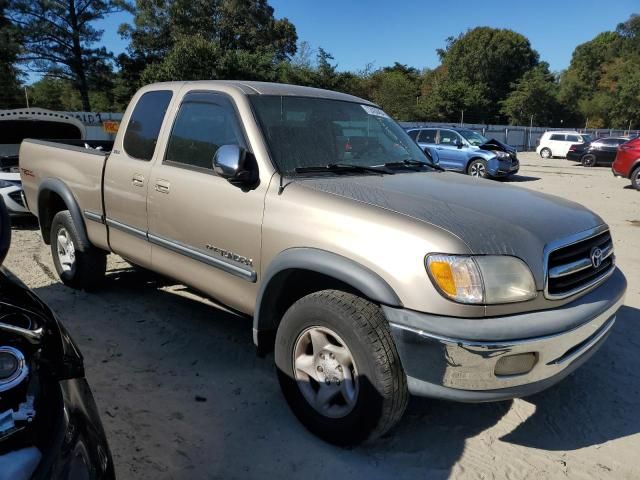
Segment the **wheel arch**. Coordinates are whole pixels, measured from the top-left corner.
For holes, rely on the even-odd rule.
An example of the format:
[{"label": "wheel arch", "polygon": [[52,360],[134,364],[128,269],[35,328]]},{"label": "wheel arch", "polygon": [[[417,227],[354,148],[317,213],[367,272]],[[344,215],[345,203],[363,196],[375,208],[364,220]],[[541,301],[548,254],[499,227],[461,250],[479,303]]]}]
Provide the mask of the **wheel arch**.
[{"label": "wheel arch", "polygon": [[283,251],[270,263],[263,276],[257,297],[253,325],[253,339],[260,353],[271,352],[275,339],[275,333],[282,317],[288,308],[299,299],[313,292],[328,289],[338,289],[359,295],[374,302],[395,307],[402,307],[402,303],[395,292],[384,279],[368,268],[352,260],[338,254],[315,248],[296,247]]},{"label": "wheel arch", "polygon": [[640,158],[634,162],[629,170],[628,177],[626,178],[631,179],[633,174],[636,170],[636,169],[640,168]]},{"label": "wheel arch", "polygon": [[82,213],[76,199],[71,190],[65,183],[58,179],[50,178],[46,178],[40,183],[37,196],[37,204],[38,218],[43,239],[46,244],[51,244],[51,224],[54,217],[59,211],[69,210],[75,225],[82,244],[79,246],[82,251],[90,246]]}]

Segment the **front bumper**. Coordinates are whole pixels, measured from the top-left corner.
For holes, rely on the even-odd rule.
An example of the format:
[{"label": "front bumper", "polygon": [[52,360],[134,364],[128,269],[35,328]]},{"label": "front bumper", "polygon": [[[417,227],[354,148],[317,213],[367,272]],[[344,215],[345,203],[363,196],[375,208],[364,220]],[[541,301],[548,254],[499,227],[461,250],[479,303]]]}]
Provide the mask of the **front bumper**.
[{"label": "front bumper", "polygon": [[[510,316],[480,319],[458,319],[450,317],[436,317],[422,313],[384,307],[408,380],[409,388],[412,394],[466,402],[494,401],[530,395],[545,389],[564,378],[586,361],[604,342],[615,322],[616,312],[623,303],[626,281],[621,272],[617,269],[612,276],[600,286],[574,302],[556,309]],[[496,363],[502,358],[521,353],[535,353],[537,360],[532,369],[525,374],[501,376],[495,374]]]},{"label": "front bumper", "polygon": [[489,175],[493,177],[503,177],[512,175],[516,174],[519,170],[519,162],[517,159],[513,161],[511,160],[500,160],[495,158],[487,161],[487,167]]}]

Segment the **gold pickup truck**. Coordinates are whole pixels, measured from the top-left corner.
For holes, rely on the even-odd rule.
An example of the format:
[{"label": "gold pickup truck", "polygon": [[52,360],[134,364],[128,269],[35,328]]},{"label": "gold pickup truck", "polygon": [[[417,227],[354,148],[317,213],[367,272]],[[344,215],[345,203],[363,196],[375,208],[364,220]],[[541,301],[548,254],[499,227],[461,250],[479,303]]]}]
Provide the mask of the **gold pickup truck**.
[{"label": "gold pickup truck", "polygon": [[573,202],[511,186],[445,172],[378,105],[350,95],[297,86],[253,82],[207,81],[155,84],[139,90],[128,107],[113,145],[85,146],[25,140],[20,148],[20,171],[29,209],[38,216],[43,239],[50,246],[57,271],[63,283],[75,288],[97,289],[105,274],[107,253],[113,252],[135,264],[183,282],[253,319],[253,339],[262,354],[273,351],[282,391],[296,416],[314,433],[336,444],[353,444],[382,435],[401,418],[410,394],[467,402],[485,402],[529,395],[555,384],[582,364],[601,346],[613,326],[626,289],[626,280],[617,267],[609,228],[596,214]]}]

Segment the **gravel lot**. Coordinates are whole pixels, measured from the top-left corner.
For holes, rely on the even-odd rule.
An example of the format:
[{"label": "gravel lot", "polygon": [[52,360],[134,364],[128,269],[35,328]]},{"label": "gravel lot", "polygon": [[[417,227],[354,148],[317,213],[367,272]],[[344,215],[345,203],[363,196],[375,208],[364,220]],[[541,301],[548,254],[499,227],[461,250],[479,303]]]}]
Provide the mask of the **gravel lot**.
[{"label": "gravel lot", "polygon": [[531,398],[492,404],[464,405],[413,398],[402,424],[375,445],[348,450],[331,447],[308,434],[288,410],[277,385],[272,357],[257,359],[251,340],[251,323],[217,308],[184,287],[130,268],[127,263],[111,255],[107,287],[99,295],[73,291],[57,283],[48,247],[41,242],[35,223],[22,221],[14,229],[13,244],[5,265],[37,292],[60,315],[85,355],[88,379],[97,399],[120,479],[289,478],[487,478],[640,478],[640,328],[640,193],[630,189],[628,181],[614,179],[608,168],[587,169],[565,160],[542,160],[534,154],[521,154],[522,171],[512,182],[526,188],[559,195],[583,204],[599,213],[612,227],[619,264],[629,280],[627,299],[608,342],[594,358],[558,386]]}]

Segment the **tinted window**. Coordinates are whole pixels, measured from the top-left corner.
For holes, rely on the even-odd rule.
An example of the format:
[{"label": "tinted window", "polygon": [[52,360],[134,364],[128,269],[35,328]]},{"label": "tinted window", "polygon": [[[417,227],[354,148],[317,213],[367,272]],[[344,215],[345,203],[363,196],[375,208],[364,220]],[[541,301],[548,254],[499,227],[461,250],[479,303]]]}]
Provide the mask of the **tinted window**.
[{"label": "tinted window", "polygon": [[459,140],[458,134],[454,132],[449,130],[440,130],[440,137],[439,144],[446,145],[455,145]]},{"label": "tinted window", "polygon": [[417,138],[419,131],[417,130],[413,130],[408,132],[409,137],[415,141]]},{"label": "tinted window", "polygon": [[603,145],[610,146],[616,146],[616,147],[628,141],[629,140],[618,138],[609,138],[607,139],[603,139],[598,142],[602,143]]},{"label": "tinted window", "polygon": [[419,142],[424,143],[436,144],[436,130],[434,129],[425,129],[420,131]]},{"label": "tinted window", "polygon": [[551,134],[550,140],[563,141],[565,140],[565,135],[557,134],[553,134],[552,136]]},{"label": "tinted window", "polygon": [[194,93],[186,95],[180,107],[170,135],[166,153],[165,160],[191,166],[212,170],[212,162],[214,155],[220,146],[233,144],[245,147],[244,141],[235,111],[229,99],[221,95],[210,93]]},{"label": "tinted window", "polygon": [[582,143],[582,140],[580,136],[574,135],[567,135],[565,140],[573,143]]},{"label": "tinted window", "polygon": [[152,158],[161,126],[172,95],[172,91],[154,91],[143,94],[136,105],[129,121],[124,138],[123,145],[124,149],[128,155],[137,159],[149,161]]}]

